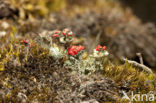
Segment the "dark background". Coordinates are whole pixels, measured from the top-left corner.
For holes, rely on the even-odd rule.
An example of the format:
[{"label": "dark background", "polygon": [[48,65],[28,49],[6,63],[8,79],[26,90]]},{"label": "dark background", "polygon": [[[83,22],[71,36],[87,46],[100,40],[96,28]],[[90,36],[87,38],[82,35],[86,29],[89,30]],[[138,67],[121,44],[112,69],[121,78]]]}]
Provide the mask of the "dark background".
[{"label": "dark background", "polygon": [[137,16],[144,22],[152,22],[156,24],[156,0],[119,0],[121,1],[123,5],[130,7],[133,11],[133,13]]}]

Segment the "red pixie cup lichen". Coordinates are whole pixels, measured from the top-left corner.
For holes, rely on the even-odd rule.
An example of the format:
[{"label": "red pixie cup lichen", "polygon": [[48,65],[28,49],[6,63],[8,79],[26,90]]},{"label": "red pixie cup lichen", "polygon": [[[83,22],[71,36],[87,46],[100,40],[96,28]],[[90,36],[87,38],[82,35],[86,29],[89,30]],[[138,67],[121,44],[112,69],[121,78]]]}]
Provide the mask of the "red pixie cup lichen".
[{"label": "red pixie cup lichen", "polygon": [[55,32],[55,34],[59,34],[61,31],[60,32],[59,30]]},{"label": "red pixie cup lichen", "polygon": [[28,42],[29,41],[23,40],[22,41],[22,42],[25,46],[30,47],[35,46],[33,44]]},{"label": "red pixie cup lichen", "polygon": [[67,36],[72,36],[73,34],[72,30],[71,32],[67,33]]},{"label": "red pixie cup lichen", "polygon": [[106,50],[106,46],[103,46],[102,50],[103,49],[104,52]]},{"label": "red pixie cup lichen", "polygon": [[33,47],[35,45],[31,43],[29,46],[29,47]]},{"label": "red pixie cup lichen", "polygon": [[78,53],[76,49],[75,50],[75,46],[71,46],[73,47],[69,47],[68,50],[68,54],[73,56],[77,54]]},{"label": "red pixie cup lichen", "polygon": [[78,52],[84,49],[84,46],[77,46],[77,50]]},{"label": "red pixie cup lichen", "polygon": [[96,51],[100,51],[98,50],[102,49],[102,47],[103,46],[99,45],[96,47]]},{"label": "red pixie cup lichen", "polygon": [[29,43],[25,40],[23,40],[22,43],[26,45]]},{"label": "red pixie cup lichen", "polygon": [[96,48],[96,51],[100,51],[101,50],[105,51],[106,50],[106,46],[103,46],[103,47],[100,45],[99,44]]},{"label": "red pixie cup lichen", "polygon": [[67,28],[63,30],[62,33],[65,37],[67,35],[68,36],[72,36],[73,34],[73,33],[69,28],[68,30]]},{"label": "red pixie cup lichen", "polygon": [[68,54],[73,56],[77,54],[79,54],[77,53],[84,49],[84,46],[72,46],[68,48]]},{"label": "red pixie cup lichen", "polygon": [[68,31],[70,31],[68,29],[64,29],[62,32],[63,35],[65,36],[67,32]]},{"label": "red pixie cup lichen", "polygon": [[52,37],[53,39],[59,36],[59,34],[53,34]]},{"label": "red pixie cup lichen", "polygon": [[65,36],[66,34],[63,30],[62,34]]}]

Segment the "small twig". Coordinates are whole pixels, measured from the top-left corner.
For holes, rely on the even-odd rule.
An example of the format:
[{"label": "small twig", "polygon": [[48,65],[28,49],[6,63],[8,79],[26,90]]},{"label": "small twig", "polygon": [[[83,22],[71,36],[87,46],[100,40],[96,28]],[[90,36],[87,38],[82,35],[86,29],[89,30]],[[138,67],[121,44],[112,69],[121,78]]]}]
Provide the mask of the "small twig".
[{"label": "small twig", "polygon": [[142,55],[141,53],[136,53],[136,54],[139,58],[141,64],[143,64],[143,60]]},{"label": "small twig", "polygon": [[151,69],[148,67],[142,64],[137,63],[136,61],[128,60],[124,58],[122,59],[125,63],[126,62],[133,65],[134,66],[142,69],[150,74],[153,73]]}]

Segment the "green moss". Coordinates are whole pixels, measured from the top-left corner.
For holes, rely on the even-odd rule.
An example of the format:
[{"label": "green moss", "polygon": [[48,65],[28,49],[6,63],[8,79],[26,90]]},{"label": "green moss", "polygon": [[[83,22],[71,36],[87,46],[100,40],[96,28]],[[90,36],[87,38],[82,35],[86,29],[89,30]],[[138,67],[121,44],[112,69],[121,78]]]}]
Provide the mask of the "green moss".
[{"label": "green moss", "polygon": [[[1,73],[0,75],[1,79],[0,84],[1,84],[3,88],[14,88],[11,92],[7,92],[4,98],[0,100],[6,102],[13,102],[22,101],[16,96],[21,92],[19,88],[23,88],[21,84],[17,84],[20,86],[16,87],[12,84],[8,82],[16,76],[17,81],[18,80],[22,80],[24,84],[25,81],[29,82],[31,86],[29,86],[31,87],[26,89],[27,101],[48,101],[51,95],[54,95],[53,99],[57,97],[57,96],[56,92],[52,93],[50,88],[48,87],[50,86],[44,86],[40,89],[33,87],[30,81],[34,81],[34,84],[39,82],[35,82],[40,80],[42,76],[48,77],[46,76],[51,75],[60,68],[63,68],[63,62],[60,61],[60,64],[57,64],[59,66],[54,66],[56,65],[55,61],[49,56],[49,52],[48,50],[41,47],[34,41],[30,39],[29,40],[35,45],[30,48],[21,43],[22,39],[18,38],[15,38],[15,33],[18,33],[17,32],[14,28],[14,32],[11,33],[11,35],[8,35],[4,38],[0,38],[4,41],[2,46],[0,46],[4,48],[0,51],[1,58],[0,59]],[[106,77],[112,78],[114,80],[118,87],[118,89],[123,88],[128,90],[137,92],[146,93],[149,91],[154,91],[154,88],[156,81],[154,80],[156,77],[154,74],[146,74],[145,72],[139,71],[137,69],[126,63],[124,64],[114,64],[107,60],[107,63],[104,64],[104,68],[91,73],[90,75],[94,74],[95,73],[101,72],[100,74]],[[65,73],[64,69],[62,69],[61,73]],[[65,81],[63,77],[61,80]],[[83,75],[86,73],[82,74]]]}]

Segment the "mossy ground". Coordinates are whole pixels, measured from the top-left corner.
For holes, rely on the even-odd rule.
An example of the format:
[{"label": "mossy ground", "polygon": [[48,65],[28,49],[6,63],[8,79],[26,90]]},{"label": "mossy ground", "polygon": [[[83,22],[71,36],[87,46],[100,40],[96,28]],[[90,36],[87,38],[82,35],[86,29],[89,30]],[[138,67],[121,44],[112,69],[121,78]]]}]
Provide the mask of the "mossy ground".
[{"label": "mossy ground", "polygon": [[[40,0],[35,2],[42,8],[36,11],[36,9],[31,1],[23,5],[19,11],[19,16],[15,16],[15,21],[12,19],[4,19],[0,21],[9,22],[9,28],[5,29],[7,32],[6,36],[0,37],[0,95],[0,101],[5,103],[12,102],[10,103],[25,102],[32,102],[30,103],[39,102],[51,102],[58,103],[62,102],[67,103],[73,102],[74,103],[78,103],[92,99],[95,99],[101,103],[106,101],[115,102],[120,102],[122,103],[121,99],[122,95],[121,90],[124,90],[128,92],[132,91],[136,92],[147,93],[150,91],[155,91],[156,81],[156,74],[147,74],[146,72],[138,70],[138,68],[134,68],[133,66],[128,64],[116,63],[111,60],[106,64],[105,64],[103,69],[89,75],[73,73],[71,69],[63,67],[63,61],[61,60],[57,62],[49,55],[49,51],[41,47],[34,39],[38,36],[36,32],[40,33],[40,30],[43,30],[46,24],[45,24],[44,20],[51,18],[47,16],[49,16],[50,10],[54,11],[58,11],[64,7],[70,8],[74,7],[74,0],[70,0],[68,5],[65,1],[60,3],[60,1],[55,0],[43,2],[44,1]],[[33,43],[33,47],[29,48],[22,44],[21,41],[26,39]],[[114,7],[121,9],[118,5],[118,3],[116,7],[112,2],[105,2],[103,5],[109,4],[109,10]],[[13,4],[18,7],[20,3],[18,4],[16,0],[12,0]],[[81,8],[82,4],[78,3],[82,13],[84,8]],[[69,15],[74,15],[72,10]],[[61,23],[57,24],[56,22],[57,27],[61,25]],[[38,21],[43,19],[43,23]],[[56,28],[53,24],[51,28]],[[62,15],[64,16],[68,15],[63,13]],[[88,85],[91,89],[87,88]],[[37,20],[36,17],[40,17]],[[95,6],[95,11],[97,8]],[[113,36],[113,32],[111,31],[111,32]],[[49,3],[54,2],[56,3]]]}]

